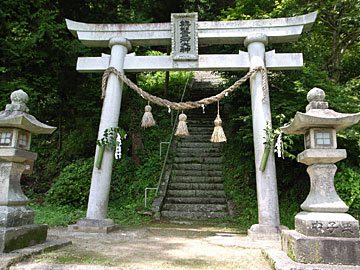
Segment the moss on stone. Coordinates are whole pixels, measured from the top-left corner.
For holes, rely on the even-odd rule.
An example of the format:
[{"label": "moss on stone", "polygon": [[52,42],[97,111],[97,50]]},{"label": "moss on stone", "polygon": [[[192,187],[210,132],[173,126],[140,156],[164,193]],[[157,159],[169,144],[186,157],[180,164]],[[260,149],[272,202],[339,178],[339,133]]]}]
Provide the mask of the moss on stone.
[{"label": "moss on stone", "polygon": [[47,236],[47,226],[43,225],[37,225],[35,226],[30,227],[32,228],[25,227],[23,232],[21,231],[7,232],[10,234],[7,236],[5,235],[4,251],[2,252],[10,252],[14,250],[38,244],[45,241]]}]

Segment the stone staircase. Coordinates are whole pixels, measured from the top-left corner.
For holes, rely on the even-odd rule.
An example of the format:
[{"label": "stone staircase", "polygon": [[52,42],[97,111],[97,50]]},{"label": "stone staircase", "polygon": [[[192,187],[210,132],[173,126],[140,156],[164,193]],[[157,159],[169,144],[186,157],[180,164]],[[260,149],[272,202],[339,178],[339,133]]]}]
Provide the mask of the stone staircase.
[{"label": "stone staircase", "polygon": [[[206,106],[204,115],[202,108],[192,110],[185,112],[188,117],[188,127],[190,136],[180,138],[176,146],[176,153],[173,161],[171,174],[165,197],[164,203],[161,210],[161,216],[166,218],[187,219],[205,219],[218,218],[228,216],[227,203],[224,191],[222,173],[222,143],[211,143],[210,140],[214,126],[213,122],[216,116],[217,104]],[[193,85],[190,94],[190,100],[198,100],[202,98],[216,94],[217,92],[214,86],[221,82],[219,78],[209,72],[196,72]]]}]

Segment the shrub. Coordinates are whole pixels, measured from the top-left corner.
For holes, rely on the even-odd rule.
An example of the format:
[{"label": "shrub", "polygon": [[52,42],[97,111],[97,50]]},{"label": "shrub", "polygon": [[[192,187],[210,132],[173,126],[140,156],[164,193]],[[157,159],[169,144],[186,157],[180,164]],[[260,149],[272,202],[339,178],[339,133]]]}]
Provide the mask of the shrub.
[{"label": "shrub", "polygon": [[54,204],[61,205],[71,205],[75,207],[82,207],[86,205],[88,199],[91,180],[91,177],[94,159],[92,157],[87,159],[80,159],[74,162],[67,166],[62,170],[60,174],[55,180],[55,182],[47,193],[47,202]]},{"label": "shrub", "polygon": [[344,201],[349,207],[349,214],[353,215],[356,219],[360,220],[360,168],[358,167],[352,166],[350,162],[344,162],[338,163],[338,171],[335,176],[335,184],[336,190],[338,194]]}]

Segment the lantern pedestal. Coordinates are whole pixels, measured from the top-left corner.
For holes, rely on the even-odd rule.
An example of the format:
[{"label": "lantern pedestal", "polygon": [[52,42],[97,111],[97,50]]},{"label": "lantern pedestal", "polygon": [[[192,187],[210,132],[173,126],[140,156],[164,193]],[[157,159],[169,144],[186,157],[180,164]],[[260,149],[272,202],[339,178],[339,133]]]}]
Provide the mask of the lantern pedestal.
[{"label": "lantern pedestal", "polygon": [[333,164],[315,164],[308,166],[307,171],[310,177],[310,192],[307,197],[305,201],[301,205],[301,209],[305,211],[314,212],[344,213],[348,211],[349,207],[345,204],[337,194],[334,185],[334,178],[337,168],[337,166]]},{"label": "lantern pedestal", "polygon": [[333,237],[307,236],[296,231],[292,230],[286,230],[282,232],[282,250],[293,260],[300,263],[313,264],[329,264],[352,265],[360,265],[360,238]]},{"label": "lantern pedestal", "polygon": [[[46,241],[48,225],[34,224],[34,211],[27,207],[26,205],[29,201],[22,191],[20,184],[20,179],[26,165],[21,163],[13,162],[0,162],[0,245],[0,252],[9,252],[18,249],[37,244]],[[21,152],[28,152],[28,156],[33,156],[33,153],[23,150]],[[11,159],[10,156],[6,156],[6,160]]]},{"label": "lantern pedestal", "polygon": [[31,225],[26,225],[14,227],[5,227],[0,228],[0,252],[8,252],[30,246],[38,244],[46,241],[47,233],[48,226],[44,224],[29,224]]}]

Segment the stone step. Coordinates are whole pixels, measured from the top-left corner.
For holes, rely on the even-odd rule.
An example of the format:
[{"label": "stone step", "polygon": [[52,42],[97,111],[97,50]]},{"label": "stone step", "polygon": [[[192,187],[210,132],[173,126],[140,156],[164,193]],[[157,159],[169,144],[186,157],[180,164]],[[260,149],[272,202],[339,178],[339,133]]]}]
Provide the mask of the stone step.
[{"label": "stone step", "polygon": [[165,203],[169,203],[169,204],[173,203],[184,204],[225,204],[226,202],[226,198],[211,198],[191,197],[168,197],[165,199]]},{"label": "stone step", "polygon": [[171,181],[173,183],[223,183],[223,178],[220,176],[172,176]]},{"label": "stone step", "polygon": [[[190,137],[192,135],[200,135],[209,136],[207,137],[211,138],[213,131],[211,133],[207,132],[191,131],[189,129],[189,133]],[[184,138],[186,138],[185,136]]]},{"label": "stone step", "polygon": [[216,81],[221,81],[225,80],[223,79],[218,75],[213,73],[207,74],[207,72],[203,73],[199,73],[201,74],[194,73],[196,74],[194,77],[194,82],[199,82]]},{"label": "stone step", "polygon": [[206,116],[201,114],[198,115],[195,114],[191,115],[187,115],[187,121],[189,124],[196,125],[200,124],[201,127],[204,124],[208,125],[210,123],[214,124],[214,121],[216,117],[216,115],[210,114]]},{"label": "stone step", "polygon": [[214,119],[195,119],[197,120],[190,119],[189,116],[187,122],[189,126],[201,126],[199,127],[206,126],[214,126]]},{"label": "stone step", "polygon": [[223,158],[221,157],[175,157],[174,161],[176,162],[174,163],[192,163],[209,164],[221,164],[223,160]]},{"label": "stone step", "polygon": [[210,90],[215,90],[217,86],[219,83],[215,81],[213,82],[208,81],[204,81],[202,82],[198,81],[194,83],[191,90],[194,92],[200,92],[201,90],[212,91]]},{"label": "stone step", "polygon": [[[202,108],[194,109],[186,114],[189,118],[189,119],[195,116],[197,117],[206,118],[212,119],[212,118],[216,117],[217,113],[217,107],[216,107],[213,105],[207,105],[204,110]],[[204,112],[205,110],[205,114]]]},{"label": "stone step", "polygon": [[[204,84],[194,84],[192,85],[196,87],[192,89],[191,90],[189,95],[191,96],[195,95],[208,94],[218,94],[220,89],[216,88],[211,84],[207,84],[203,83]],[[197,86],[200,86],[198,89]]]},{"label": "stone step", "polygon": [[[211,123],[211,126],[214,127],[214,121],[216,117],[217,116],[210,116],[212,117],[205,120],[200,117],[195,116],[197,117],[196,118],[192,118],[188,117],[188,122],[187,122],[189,126],[192,125],[190,126],[206,127],[204,126],[208,127]],[[193,123],[196,122],[198,123]]]},{"label": "stone step", "polygon": [[205,219],[210,219],[226,217],[228,216],[228,213],[226,212],[192,212],[172,211],[161,211],[161,216],[166,218],[183,219],[200,219],[198,220]]},{"label": "stone step", "polygon": [[210,134],[210,136],[205,134],[206,135],[202,134],[191,134],[188,136],[182,137],[181,140],[183,142],[193,142],[191,141],[198,142],[202,142],[210,140],[211,136]]},{"label": "stone step", "polygon": [[205,170],[209,171],[216,170],[221,171],[222,169],[222,164],[190,164],[178,163],[174,163],[173,166],[175,169],[184,170]]},{"label": "stone step", "polygon": [[214,130],[214,123],[210,124],[195,124],[187,123],[188,129],[188,131],[191,127],[202,128],[208,128]]},{"label": "stone step", "polygon": [[211,148],[209,147],[199,148],[197,146],[195,151],[194,148],[196,147],[179,147],[178,145],[177,152],[178,153],[195,153],[193,152],[200,153],[223,153],[219,150],[221,149],[218,147]]},{"label": "stone step", "polygon": [[215,198],[225,198],[225,192],[222,190],[173,190],[169,189],[168,191],[167,189],[167,195],[173,197],[190,197]]},{"label": "stone step", "polygon": [[174,176],[198,176],[211,177],[222,176],[222,171],[220,170],[205,171],[197,170],[181,170],[174,169],[172,172]]},{"label": "stone step", "polygon": [[217,149],[221,147],[221,144],[209,142],[180,142],[177,147],[180,148],[215,148]]},{"label": "stone step", "polygon": [[[203,127],[203,125],[207,126],[211,124],[214,126],[214,120],[216,119],[216,115],[212,115],[206,118],[202,117],[201,115],[197,116],[196,115],[194,116],[188,116],[188,120],[187,122],[189,125]],[[194,123],[195,122],[197,123]]]},{"label": "stone step", "polygon": [[[201,130],[193,130],[193,128],[198,128],[202,126],[188,126],[189,135],[207,135],[211,136],[214,130],[214,125],[212,126],[202,127],[205,129]],[[179,138],[186,138],[186,136],[182,137]]]},{"label": "stone step", "polygon": [[189,127],[188,129],[190,137],[192,135],[203,135],[210,136],[211,138],[214,128],[212,128],[210,132],[210,130],[211,129],[207,130],[202,131],[196,130],[195,131],[190,129]]},{"label": "stone step", "polygon": [[176,211],[195,212],[218,212],[227,211],[227,205],[225,204],[173,204],[165,203],[163,207],[163,211]]},{"label": "stone step", "polygon": [[207,88],[210,90],[215,90],[216,88],[221,82],[220,80],[214,79],[204,78],[204,80],[202,81],[195,81],[192,86],[192,90],[199,90]]},{"label": "stone step", "polygon": [[[222,155],[223,154],[219,151],[213,152],[201,152],[197,151],[187,152],[181,152],[177,151],[176,156],[177,157],[221,157]],[[186,149],[192,149],[190,148],[183,148]]]},{"label": "stone step", "polygon": [[222,183],[215,183],[217,184],[211,183],[170,183],[168,189],[169,190],[215,190],[215,191],[219,190],[223,190],[224,188]]},{"label": "stone step", "polygon": [[[192,131],[191,128],[188,128],[189,133],[190,137],[192,135],[201,135],[210,136],[210,139],[212,135],[214,130],[214,126],[213,125],[212,130],[210,133],[208,130],[204,131]],[[185,138],[187,137],[185,136],[183,137],[179,137],[180,139]],[[208,142],[207,140],[203,142]]]},{"label": "stone step", "polygon": [[211,133],[211,135],[214,129],[214,127],[210,127],[194,126],[189,126],[188,128],[189,132],[204,132]]}]

